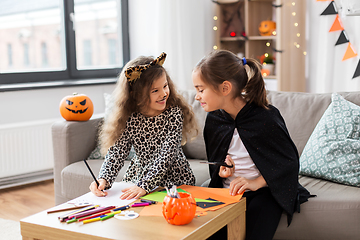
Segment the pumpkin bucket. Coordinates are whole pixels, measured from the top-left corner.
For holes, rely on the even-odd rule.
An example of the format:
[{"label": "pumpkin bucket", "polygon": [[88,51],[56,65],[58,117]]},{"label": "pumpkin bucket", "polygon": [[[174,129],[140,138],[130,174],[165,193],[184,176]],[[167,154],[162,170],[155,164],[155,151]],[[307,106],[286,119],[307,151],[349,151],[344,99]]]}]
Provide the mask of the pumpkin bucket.
[{"label": "pumpkin bucket", "polygon": [[181,198],[173,198],[167,195],[165,197],[163,203],[162,212],[164,217],[168,223],[175,225],[184,225],[190,223],[193,219],[195,215],[196,209],[196,203],[194,199],[191,194],[181,192],[177,194],[179,194]]}]

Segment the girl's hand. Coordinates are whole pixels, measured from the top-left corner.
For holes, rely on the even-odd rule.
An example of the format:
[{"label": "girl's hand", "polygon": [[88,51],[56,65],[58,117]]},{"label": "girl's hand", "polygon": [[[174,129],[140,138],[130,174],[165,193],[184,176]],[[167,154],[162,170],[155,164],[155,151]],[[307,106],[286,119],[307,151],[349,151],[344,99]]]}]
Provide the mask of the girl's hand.
[{"label": "girl's hand", "polygon": [[231,182],[230,185],[229,192],[230,190],[230,195],[235,196],[233,195],[239,194],[247,190],[255,191],[262,187],[264,187],[267,185],[266,182],[262,176],[258,177],[258,178],[251,180],[242,177],[238,177]]},{"label": "girl's hand", "polygon": [[146,191],[143,189],[137,186],[131,186],[133,187],[126,188],[121,191],[124,192],[120,197],[120,199],[124,200],[125,199],[129,200],[130,199],[135,198],[137,199],[146,194]]},{"label": "girl's hand", "polygon": [[234,165],[232,166],[234,167],[230,168],[224,166],[220,166],[219,175],[219,176],[223,178],[227,178],[233,175],[235,171],[235,164],[231,157],[228,155],[227,154],[225,161],[225,163],[229,165]]},{"label": "girl's hand", "polygon": [[89,187],[89,188],[93,194],[99,197],[103,197],[107,195],[107,192],[103,192],[102,190],[104,190],[107,184],[107,181],[104,179],[98,179],[99,185],[98,187],[95,181],[93,181]]}]

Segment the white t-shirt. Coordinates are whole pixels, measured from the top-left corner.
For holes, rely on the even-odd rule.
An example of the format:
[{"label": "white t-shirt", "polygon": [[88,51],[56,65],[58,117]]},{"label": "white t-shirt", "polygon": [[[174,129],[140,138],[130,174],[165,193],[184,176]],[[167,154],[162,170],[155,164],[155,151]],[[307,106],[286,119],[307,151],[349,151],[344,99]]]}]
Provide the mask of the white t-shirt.
[{"label": "white t-shirt", "polygon": [[223,187],[225,188],[229,188],[231,181],[240,176],[251,180],[255,179],[261,175],[250,156],[243,143],[240,137],[236,128],[235,128],[231,142],[228,150],[228,154],[233,160],[235,164],[235,170],[234,174],[230,177],[223,180]]}]

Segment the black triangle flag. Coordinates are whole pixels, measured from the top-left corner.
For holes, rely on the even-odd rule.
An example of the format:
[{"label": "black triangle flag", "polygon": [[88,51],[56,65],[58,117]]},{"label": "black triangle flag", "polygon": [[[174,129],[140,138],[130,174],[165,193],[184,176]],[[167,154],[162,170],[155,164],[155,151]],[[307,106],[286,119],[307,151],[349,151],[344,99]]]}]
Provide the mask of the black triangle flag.
[{"label": "black triangle flag", "polygon": [[329,15],[338,14],[334,1],[332,1],[328,6],[323,12],[323,13],[320,14],[322,15]]},{"label": "black triangle flag", "polygon": [[353,79],[359,76],[360,76],[360,59],[356,68],[356,70],[352,78]]},{"label": "black triangle flag", "polygon": [[338,45],[349,42],[349,41],[346,34],[345,35],[345,31],[343,30],[340,35],[335,45],[335,46]]}]

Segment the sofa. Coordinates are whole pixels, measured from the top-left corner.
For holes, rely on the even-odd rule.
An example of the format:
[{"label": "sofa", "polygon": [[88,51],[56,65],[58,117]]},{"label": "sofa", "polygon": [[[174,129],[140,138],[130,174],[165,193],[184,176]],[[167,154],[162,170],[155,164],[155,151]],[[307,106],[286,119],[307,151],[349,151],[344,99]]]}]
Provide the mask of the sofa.
[{"label": "sofa", "polygon": [[[299,175],[299,182],[313,194],[317,195],[301,205],[301,213],[295,213],[291,225],[287,227],[286,215],[283,214],[276,232],[274,239],[327,239],[360,239],[360,187],[342,184],[312,176]],[[67,121],[56,121],[52,127],[52,134],[54,154],[54,171],[55,203],[59,204],[79,196],[89,191],[89,185],[93,180],[82,160],[87,159],[98,143],[96,139],[98,127],[102,120],[102,116],[85,122]],[[318,94],[308,93],[286,92],[268,91],[268,100],[279,109],[284,119],[290,134],[298,150],[300,156],[301,155],[314,129],[331,102],[331,93]],[[208,165],[199,163],[206,160],[206,153],[202,135],[202,131],[206,117],[206,113],[195,99],[195,91],[191,90],[180,91],[184,97],[193,108],[200,128],[197,138],[183,146],[184,153],[188,159],[196,177],[196,186],[206,186],[209,178]],[[345,93],[338,93],[353,104],[360,105],[360,92]],[[89,159],[88,163],[97,176],[103,159]],[[126,169],[127,162],[116,180],[120,181]]]}]

